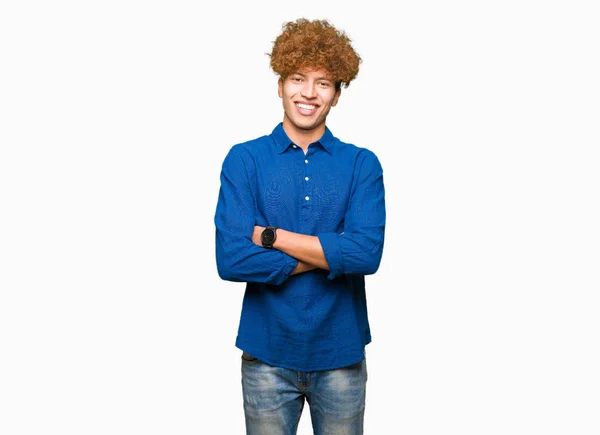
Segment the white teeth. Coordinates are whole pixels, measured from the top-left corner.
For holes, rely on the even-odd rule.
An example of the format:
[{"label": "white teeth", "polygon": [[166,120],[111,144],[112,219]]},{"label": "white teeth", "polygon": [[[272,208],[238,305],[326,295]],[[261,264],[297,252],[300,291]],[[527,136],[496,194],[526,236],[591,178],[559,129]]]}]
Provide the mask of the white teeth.
[{"label": "white teeth", "polygon": [[297,106],[303,109],[310,110],[312,110],[316,107],[313,105],[309,105],[305,104],[297,103]]}]

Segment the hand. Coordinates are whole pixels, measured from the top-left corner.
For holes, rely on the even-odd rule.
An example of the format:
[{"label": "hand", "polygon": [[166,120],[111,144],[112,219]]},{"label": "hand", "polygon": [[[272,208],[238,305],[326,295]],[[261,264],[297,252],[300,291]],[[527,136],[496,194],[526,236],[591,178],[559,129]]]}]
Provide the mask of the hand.
[{"label": "hand", "polygon": [[257,226],[255,226],[254,229],[252,236],[252,241],[257,245],[262,247],[261,235],[265,227]]}]

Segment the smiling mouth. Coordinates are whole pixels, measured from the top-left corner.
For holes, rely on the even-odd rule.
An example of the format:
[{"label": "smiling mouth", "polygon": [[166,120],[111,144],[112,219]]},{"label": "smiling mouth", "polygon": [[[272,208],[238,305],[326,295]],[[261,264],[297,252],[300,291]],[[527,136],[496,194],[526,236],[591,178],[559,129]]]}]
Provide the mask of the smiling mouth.
[{"label": "smiling mouth", "polygon": [[317,106],[309,104],[297,103],[296,102],[296,106],[300,108],[300,109],[307,110],[314,110],[318,107]]}]

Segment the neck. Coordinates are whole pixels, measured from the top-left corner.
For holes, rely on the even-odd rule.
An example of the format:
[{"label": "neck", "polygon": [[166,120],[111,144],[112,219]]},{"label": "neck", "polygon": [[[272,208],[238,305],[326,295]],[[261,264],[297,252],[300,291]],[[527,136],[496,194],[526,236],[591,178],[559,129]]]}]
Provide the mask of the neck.
[{"label": "neck", "polygon": [[306,152],[310,144],[320,139],[323,135],[325,131],[325,123],[322,123],[315,128],[304,130],[295,126],[284,116],[283,124],[283,128],[287,135],[292,141]]}]

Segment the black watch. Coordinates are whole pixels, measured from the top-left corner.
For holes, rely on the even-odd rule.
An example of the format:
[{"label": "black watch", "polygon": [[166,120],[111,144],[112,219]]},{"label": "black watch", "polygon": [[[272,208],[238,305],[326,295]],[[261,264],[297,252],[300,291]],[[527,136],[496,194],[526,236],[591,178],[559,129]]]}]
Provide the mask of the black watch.
[{"label": "black watch", "polygon": [[267,226],[263,231],[261,234],[261,242],[263,247],[268,248],[273,248],[273,243],[275,242],[276,238],[276,233],[277,227],[271,226]]}]

